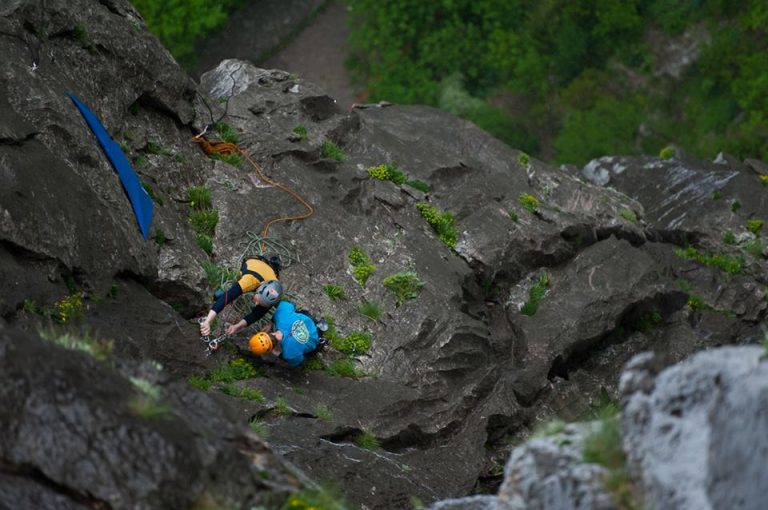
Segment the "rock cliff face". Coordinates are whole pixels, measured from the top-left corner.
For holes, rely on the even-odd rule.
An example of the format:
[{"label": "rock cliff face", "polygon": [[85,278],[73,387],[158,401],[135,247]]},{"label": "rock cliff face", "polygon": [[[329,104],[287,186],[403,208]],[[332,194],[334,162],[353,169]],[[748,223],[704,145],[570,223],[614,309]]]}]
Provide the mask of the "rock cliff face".
[{"label": "rock cliff face", "polygon": [[[0,278],[3,285],[1,364],[27,368],[2,371],[5,436],[20,440],[0,442],[0,483],[13,487],[12,498],[51,507],[174,508],[210,498],[237,507],[278,505],[298,483],[281,464],[285,458],[316,482],[335,482],[354,505],[390,509],[496,488],[512,444],[549,416],[575,418],[604,397],[617,397],[620,368],[638,352],[651,350],[667,365],[707,346],[758,341],[766,314],[764,257],[756,220],[768,217],[761,165],[633,158],[597,161],[581,173],[531,160],[466,122],[428,107],[369,105],[345,114],[318,87],[281,71],[258,69],[243,61],[226,60],[195,84],[180,70],[126,1],[79,2],[18,0],[0,8],[0,51],[8,58],[0,82]],[[276,224],[269,233],[294,259],[282,275],[292,299],[319,315],[332,316],[341,335],[363,330],[373,337],[371,350],[353,359],[364,378],[338,378],[325,371],[290,370],[249,358],[262,375],[237,384],[262,392],[264,402],[223,395],[217,382],[204,394],[182,383],[184,377],[205,375],[219,364],[244,355],[245,333],[232,342],[240,348],[205,357],[192,316],[210,304],[204,263],[237,269],[249,232],[258,233],[271,218],[304,212],[290,196],[260,179],[249,164],[238,167],[207,158],[191,138],[217,120],[236,129],[240,145],[274,179],[306,198],[316,210],[309,220]],[[64,92],[76,93],[102,120],[156,198],[152,240],[142,240],[120,182]],[[114,340],[112,362],[95,362],[40,342],[39,324],[71,293],[86,298],[81,313],[66,324],[76,332]],[[166,367],[153,383],[170,403],[170,421],[144,422],[126,412],[135,370],[151,359]],[[211,256],[199,248],[189,224],[189,187],[207,186],[219,215]],[[454,214],[459,242],[450,250],[418,212],[417,201]],[[413,271],[425,285],[415,298],[399,303],[382,282],[389,275]],[[428,192],[368,177],[367,168],[394,162],[411,178],[429,184]],[[347,255],[354,246],[367,253],[376,269],[363,288],[354,280]],[[73,435],[56,448],[24,446],[23,437],[55,437],[53,422]],[[269,449],[245,431],[252,420],[261,419],[269,433]],[[383,315],[374,322],[356,311],[364,300],[378,303]],[[354,444],[364,430],[376,436],[382,448],[371,452]],[[36,393],[21,388],[57,388],[38,404],[52,419],[39,420]],[[341,146],[344,161],[329,159],[321,149],[327,139]],[[346,300],[332,301],[321,288],[328,283],[344,287]],[[521,310],[537,283],[544,295],[538,304]],[[739,261],[739,271],[723,272],[724,253]],[[122,479],[120,483],[96,482],[90,471]],[[343,356],[331,348],[320,359],[327,365]],[[675,254],[690,242],[697,250]],[[171,466],[157,479],[156,466]]]}]

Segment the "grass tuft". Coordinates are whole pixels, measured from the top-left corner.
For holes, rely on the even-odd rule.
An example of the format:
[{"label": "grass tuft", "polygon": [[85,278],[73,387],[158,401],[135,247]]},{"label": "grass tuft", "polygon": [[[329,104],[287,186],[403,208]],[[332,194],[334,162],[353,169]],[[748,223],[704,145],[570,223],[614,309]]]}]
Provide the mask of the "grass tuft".
[{"label": "grass tuft", "polygon": [[345,292],[341,286],[333,284],[323,285],[323,290],[329,298],[335,301],[341,300],[345,300],[346,298]]},{"label": "grass tuft", "polygon": [[626,208],[621,208],[618,212],[620,216],[624,218],[626,220],[635,223],[637,222],[637,218],[636,214],[633,210]]},{"label": "grass tuft", "polygon": [[371,274],[375,271],[375,267],[371,262],[369,258],[362,249],[358,247],[354,247],[348,254],[348,258],[352,266],[354,279],[364,288]]},{"label": "grass tuft", "polygon": [[383,280],[383,284],[391,291],[395,294],[396,304],[398,307],[407,300],[416,298],[426,283],[420,280],[417,273],[412,272],[403,272],[394,274],[387,277]]},{"label": "grass tuft", "polygon": [[531,213],[535,213],[540,205],[538,200],[532,195],[525,193],[519,195],[519,203],[523,208]]},{"label": "grass tuft", "polygon": [[539,303],[543,297],[550,282],[549,274],[543,273],[530,289],[529,294],[529,299],[521,308],[521,312],[525,315],[532,316],[537,312]]},{"label": "grass tuft", "polygon": [[363,429],[355,438],[355,444],[360,447],[372,451],[380,449],[380,443],[376,436],[369,431]]},{"label": "grass tuft", "polygon": [[679,249],[675,250],[675,254],[679,257],[685,260],[695,260],[709,267],[715,267],[729,274],[735,275],[742,273],[744,262],[744,258],[722,254],[711,254],[697,251],[694,247],[689,245],[684,249]]},{"label": "grass tuft", "polygon": [[325,405],[319,405],[315,410],[314,414],[316,415],[318,419],[325,422],[329,422],[333,421],[333,415],[329,408]]},{"label": "grass tuft", "polygon": [[326,139],[323,143],[321,150],[322,157],[328,159],[340,162],[344,161],[344,155],[340,147],[336,143],[329,139]]},{"label": "grass tuft", "polygon": [[361,315],[370,319],[376,321],[380,318],[381,314],[381,310],[379,306],[376,302],[366,300],[358,307],[358,311]]},{"label": "grass tuft", "polygon": [[239,140],[239,134],[233,127],[226,123],[222,122],[218,122],[214,125],[214,129],[221,139],[222,141],[234,144],[237,144]]},{"label": "grass tuft", "polygon": [[450,212],[446,211],[441,213],[434,207],[424,202],[417,202],[416,206],[423,218],[427,221],[437,234],[439,239],[447,246],[452,249],[457,245],[459,235],[456,229],[454,216]]},{"label": "grass tuft", "polygon": [[209,375],[208,379],[212,382],[232,383],[236,381],[258,377],[262,374],[249,362],[242,358],[236,358],[225,365],[223,364],[218,367]]},{"label": "grass tuft", "polygon": [[80,334],[70,331],[65,331],[52,327],[40,329],[38,332],[43,339],[70,350],[77,350],[88,354],[99,361],[103,361],[107,359],[112,352],[115,343],[111,340],[97,338],[88,333]]},{"label": "grass tuft", "polygon": [[262,393],[258,389],[245,387],[239,387],[231,385],[226,385],[221,388],[221,391],[227,395],[260,403],[263,403],[265,400]]}]

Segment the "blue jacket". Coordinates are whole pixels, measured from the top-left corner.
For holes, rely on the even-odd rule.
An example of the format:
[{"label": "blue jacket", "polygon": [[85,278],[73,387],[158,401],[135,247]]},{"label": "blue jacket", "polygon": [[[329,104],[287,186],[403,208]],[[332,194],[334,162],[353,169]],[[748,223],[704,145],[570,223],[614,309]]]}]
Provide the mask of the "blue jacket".
[{"label": "blue jacket", "polygon": [[319,341],[319,336],[317,328],[313,320],[306,315],[297,312],[293,303],[286,301],[282,301],[278,305],[273,316],[273,321],[277,330],[281,331],[283,335],[281,346],[282,351],[281,358],[294,368],[299,366],[303,363],[305,354],[315,350]]}]

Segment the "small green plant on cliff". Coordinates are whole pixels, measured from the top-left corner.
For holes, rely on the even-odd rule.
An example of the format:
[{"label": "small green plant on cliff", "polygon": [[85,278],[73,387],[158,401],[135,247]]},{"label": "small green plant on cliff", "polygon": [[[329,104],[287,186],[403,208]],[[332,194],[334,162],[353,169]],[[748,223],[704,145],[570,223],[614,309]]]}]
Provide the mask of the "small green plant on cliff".
[{"label": "small green plant on cliff", "polygon": [[519,166],[523,168],[527,168],[530,163],[530,157],[527,153],[523,152],[521,152],[518,156],[517,163],[518,161]]},{"label": "small green plant on cliff", "polygon": [[670,159],[675,157],[676,155],[676,150],[674,146],[666,146],[660,150],[659,157],[661,159]]},{"label": "small green plant on cliff", "polygon": [[362,448],[369,450],[378,450],[380,447],[380,443],[374,434],[366,430],[362,430],[355,438],[355,444]]},{"label": "small green plant on cliff", "polygon": [[305,489],[292,494],[284,503],[280,510],[346,510],[350,507],[338,491],[325,488],[326,489]]},{"label": "small green plant on cliff", "polygon": [[753,257],[758,258],[762,258],[763,254],[763,245],[760,239],[755,239],[746,243],[744,247],[745,251]]},{"label": "small green plant on cliff", "polygon": [[758,219],[752,219],[747,221],[747,230],[751,232],[756,235],[758,235],[764,224],[764,220]]},{"label": "small green plant on cliff", "polygon": [[225,268],[210,261],[204,261],[202,265],[208,280],[211,286],[218,287],[222,285],[223,283],[237,279],[239,272],[234,269]]},{"label": "small green plant on cliff", "polygon": [[365,373],[357,369],[353,360],[348,358],[345,358],[333,361],[330,365],[324,368],[325,372],[330,375],[336,377],[340,377],[356,379],[365,375]]},{"label": "small green plant on cliff", "polygon": [[446,211],[441,213],[434,207],[424,202],[417,202],[416,205],[422,217],[427,221],[437,234],[439,239],[447,246],[452,249],[455,247],[458,241],[458,233],[456,229],[454,216],[450,212]]},{"label": "small green plant on cliff", "polygon": [[141,182],[142,186],[145,190],[153,202],[159,204],[157,205],[164,206],[164,200],[154,192],[154,189],[151,184],[145,182]]},{"label": "small green plant on cliff", "polygon": [[302,125],[299,125],[294,128],[293,128],[292,132],[298,135],[302,141],[306,141],[308,138],[308,132],[306,128]]},{"label": "small green plant on cliff", "polygon": [[631,510],[640,510],[641,506],[635,499],[632,485],[627,469],[626,458],[621,445],[621,435],[619,414],[615,406],[609,406],[599,412],[600,427],[585,438],[582,453],[584,462],[602,465],[609,471],[603,483],[620,509]]},{"label": "small green plant on cliff", "polygon": [[759,179],[761,183],[764,187],[768,187],[768,175],[761,175],[760,174]]},{"label": "small green plant on cliff", "polygon": [[263,403],[265,400],[261,391],[255,388],[244,387],[240,387],[232,385],[226,385],[221,387],[220,391],[225,394],[231,396],[252,401],[259,403]]},{"label": "small green plant on cliff", "polygon": [[316,407],[314,414],[317,418],[325,422],[329,422],[333,421],[333,415],[329,408],[325,405],[320,405]]},{"label": "small green plant on cliff", "polygon": [[112,340],[97,338],[88,332],[78,333],[73,331],[60,329],[52,327],[39,329],[38,333],[43,339],[70,350],[75,350],[87,353],[87,354],[100,361],[106,360],[113,350],[114,344]]},{"label": "small green plant on cliff", "polygon": [[407,272],[396,273],[387,277],[383,280],[383,284],[395,295],[396,303],[398,307],[407,300],[416,298],[425,285],[419,278],[416,272],[411,271]]},{"label": "small green plant on cliff", "polygon": [[192,376],[187,379],[187,383],[193,387],[197,389],[202,391],[206,391],[210,388],[211,384],[212,384],[210,380],[204,377],[198,376]]},{"label": "small green plant on cliff", "polygon": [[734,200],[731,205],[731,209],[733,213],[735,213],[739,211],[741,209],[742,205],[740,201],[736,200]]},{"label": "small green plant on cliff", "polygon": [[293,411],[287,401],[282,396],[278,396],[275,400],[273,410],[275,415],[283,417],[292,415]]},{"label": "small green plant on cliff", "polygon": [[79,293],[73,291],[71,294],[54,303],[54,308],[52,316],[56,321],[62,324],[65,324],[79,317],[81,313],[83,304]]},{"label": "small green plant on cliff", "polygon": [[685,260],[695,260],[709,267],[715,267],[730,274],[739,274],[743,271],[744,258],[721,254],[709,254],[704,252],[700,252],[690,245],[683,249],[679,249],[675,250],[675,254],[679,257]]},{"label": "small green plant on cliff", "polygon": [[204,186],[192,186],[187,191],[187,195],[190,207],[194,210],[202,211],[210,209],[212,206],[210,190]]},{"label": "small green plant on cliff", "polygon": [[507,211],[509,216],[512,221],[516,223],[519,221],[519,217],[517,213],[513,210],[511,209]]},{"label": "small green plant on cliff", "polygon": [[131,399],[128,403],[128,408],[133,415],[144,418],[161,418],[169,415],[170,409],[166,404],[161,401],[160,388],[145,379],[141,378],[131,377],[130,381],[139,391],[139,395]]},{"label": "small green plant on cliff", "polygon": [[369,350],[372,342],[371,336],[365,332],[355,331],[344,337],[337,335],[333,335],[329,340],[330,345],[341,352],[350,356],[364,354]]},{"label": "small green plant on cliff", "polygon": [[399,186],[405,183],[407,179],[406,174],[399,169],[394,163],[388,163],[368,168],[367,172],[370,177],[373,178],[384,181],[389,181]]},{"label": "small green plant on cliff", "polygon": [[381,310],[379,306],[376,302],[365,300],[358,308],[358,313],[363,316],[375,321],[379,319],[381,315]]},{"label": "small green plant on cliff", "polygon": [[544,272],[533,285],[529,291],[529,299],[521,308],[521,312],[525,315],[532,316],[537,312],[539,303],[545,294],[550,282],[550,278],[548,274]]},{"label": "small green plant on cliff", "polygon": [[730,230],[727,230],[724,235],[723,242],[728,245],[735,245],[737,241],[734,232]]},{"label": "small green plant on cliff", "polygon": [[220,365],[209,375],[208,380],[214,383],[219,382],[228,383],[232,383],[236,381],[258,377],[261,373],[249,362],[242,358],[236,358],[228,363]]},{"label": "small green plant on cliff", "polygon": [[223,162],[235,167],[238,168],[242,167],[245,160],[243,156],[235,152],[232,152],[227,154],[219,153],[214,153],[209,156],[213,159],[223,161]]},{"label": "small green plant on cliff", "polygon": [[166,149],[159,144],[149,140],[144,148],[144,151],[149,154],[165,156],[171,156],[174,154],[167,149]]},{"label": "small green plant on cliff", "polygon": [[521,207],[531,213],[535,213],[539,206],[539,201],[532,195],[525,193],[519,195],[519,203]]},{"label": "small green plant on cliff", "polygon": [[367,254],[359,247],[355,247],[348,253],[348,259],[352,266],[353,278],[364,288],[371,274],[375,271],[375,267],[371,262]]},{"label": "small green plant on cliff", "polygon": [[336,143],[329,139],[325,139],[321,149],[321,153],[323,158],[329,159],[340,162],[344,161],[344,155],[342,150]]},{"label": "small green plant on cliff", "polygon": [[323,290],[328,297],[333,301],[344,300],[346,299],[346,295],[342,287],[338,285],[333,284],[323,285]]},{"label": "small green plant on cliff", "polygon": [[72,32],[72,36],[78,43],[81,47],[91,52],[94,48],[93,43],[85,25],[81,24],[77,24],[74,28]]},{"label": "small green plant on cliff", "polygon": [[253,419],[249,424],[250,429],[258,436],[263,439],[268,439],[269,435],[268,429],[266,424],[264,421],[257,419]]},{"label": "small green plant on cliff", "polygon": [[214,129],[219,136],[221,140],[228,143],[237,144],[239,141],[239,135],[236,129],[226,123],[222,122],[218,122],[214,125]]},{"label": "small green plant on cliff", "polygon": [[423,181],[416,179],[410,179],[405,182],[405,184],[424,193],[428,193],[430,190],[429,184]]},{"label": "small green plant on cliff", "polygon": [[637,218],[636,214],[633,210],[626,208],[622,208],[618,211],[620,216],[626,220],[634,223],[637,222]]}]

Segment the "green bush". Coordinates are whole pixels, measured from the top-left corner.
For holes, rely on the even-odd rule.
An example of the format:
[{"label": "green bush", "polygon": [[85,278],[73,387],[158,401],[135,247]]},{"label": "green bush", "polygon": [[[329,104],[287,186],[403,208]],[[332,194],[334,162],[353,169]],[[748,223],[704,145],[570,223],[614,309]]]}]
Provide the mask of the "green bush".
[{"label": "green bush", "polygon": [[663,148],[662,148],[660,152],[659,153],[659,158],[662,159],[670,159],[675,157],[676,155],[676,150],[674,146],[667,146]]},{"label": "green bush", "polygon": [[340,162],[344,161],[344,155],[342,150],[336,143],[329,139],[325,139],[323,143],[321,150],[322,157],[328,159]]},{"label": "green bush", "polygon": [[517,213],[511,209],[507,211],[510,218],[510,219],[516,223],[519,221],[519,217]]},{"label": "green bush", "polygon": [[226,123],[222,122],[218,122],[214,124],[214,129],[223,142],[231,143],[236,145],[239,141],[239,133],[233,127]]},{"label": "green bush", "polygon": [[308,132],[306,128],[302,125],[299,125],[294,128],[293,128],[292,132],[296,134],[300,137],[302,141],[306,141],[308,138]]},{"label": "green bush", "polygon": [[758,219],[752,219],[747,221],[747,230],[751,232],[756,235],[759,235],[759,233],[764,224],[764,220]]},{"label": "green bush", "polygon": [[358,312],[363,316],[371,319],[376,322],[381,316],[381,310],[378,304],[372,301],[364,301],[358,308]]},{"label": "green bush", "polygon": [[392,182],[399,186],[406,182],[407,178],[404,172],[402,172],[394,163],[388,163],[368,168],[367,172],[369,177],[380,180]]},{"label": "green bush", "polygon": [[686,260],[695,260],[707,266],[717,268],[729,274],[740,274],[743,269],[744,262],[743,258],[739,257],[722,254],[711,254],[700,252],[690,245],[683,249],[679,249],[675,250],[675,254],[679,257]]},{"label": "green bush", "polygon": [[633,223],[637,222],[637,217],[634,211],[630,209],[624,208],[620,209],[619,210],[619,215],[628,221],[633,222]]},{"label": "green bush", "polygon": [[359,247],[355,247],[348,253],[348,259],[352,265],[353,277],[364,288],[371,274],[375,271],[375,267],[371,262],[368,256]]},{"label": "green bush", "polygon": [[197,245],[205,252],[210,256],[213,252],[213,241],[210,235],[202,234],[197,234],[196,239]]},{"label": "green bush", "polygon": [[404,272],[393,274],[383,279],[383,285],[395,294],[396,302],[396,306],[399,306],[407,300],[416,298],[426,283],[420,280],[417,273],[412,272]]},{"label": "green bush", "polygon": [[376,437],[370,432],[366,430],[362,430],[355,438],[355,444],[364,449],[371,450],[376,450],[380,449],[380,443]]},{"label": "green bush", "polygon": [[372,342],[371,336],[365,332],[356,331],[344,337],[341,337],[337,335],[330,335],[329,342],[332,347],[345,354],[350,356],[364,354],[369,350]]},{"label": "green bush", "polygon": [[519,195],[519,203],[522,208],[532,213],[535,213],[539,205],[539,201],[532,195],[525,193]]},{"label": "green bush", "polygon": [[198,211],[203,211],[211,209],[212,204],[210,190],[204,186],[199,186],[195,187],[192,187],[187,190],[187,194],[189,202],[191,208]]},{"label": "green bush", "polygon": [[216,226],[218,221],[218,210],[195,210],[190,213],[189,220],[192,228],[196,233],[203,234],[210,236],[214,235]]},{"label": "green bush", "polygon": [[529,291],[529,300],[522,305],[521,312],[525,315],[532,316],[537,312],[539,303],[545,294],[550,282],[550,278],[548,274],[544,272],[533,285]]},{"label": "green bush", "polygon": [[435,231],[442,242],[451,249],[455,248],[458,241],[458,233],[455,226],[455,221],[453,215],[449,212],[440,212],[434,207],[424,202],[417,202],[416,205],[421,215],[430,225]]},{"label": "green bush", "polygon": [[737,241],[734,232],[730,230],[727,230],[724,235],[723,242],[728,245],[735,245]]},{"label": "green bush", "polygon": [[237,358],[226,364],[221,364],[208,376],[208,380],[214,383],[219,382],[230,384],[236,381],[258,377],[260,375],[257,369],[249,362],[241,358]]}]

